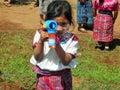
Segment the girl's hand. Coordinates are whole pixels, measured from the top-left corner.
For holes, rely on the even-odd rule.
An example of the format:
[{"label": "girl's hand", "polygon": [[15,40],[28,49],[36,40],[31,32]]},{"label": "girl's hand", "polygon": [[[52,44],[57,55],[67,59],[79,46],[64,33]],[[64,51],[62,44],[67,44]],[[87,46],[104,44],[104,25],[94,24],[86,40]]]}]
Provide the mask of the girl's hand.
[{"label": "girl's hand", "polygon": [[41,29],[40,34],[41,35],[40,39],[42,42],[46,41],[48,38],[48,33],[46,31],[42,30]]}]

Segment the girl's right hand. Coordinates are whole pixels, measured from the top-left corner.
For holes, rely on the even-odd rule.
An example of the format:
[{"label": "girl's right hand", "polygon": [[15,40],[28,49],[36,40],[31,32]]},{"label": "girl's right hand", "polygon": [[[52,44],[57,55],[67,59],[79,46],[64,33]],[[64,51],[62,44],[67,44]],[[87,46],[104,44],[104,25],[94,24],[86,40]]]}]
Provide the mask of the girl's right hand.
[{"label": "girl's right hand", "polygon": [[47,40],[48,38],[48,34],[45,30],[41,30],[40,33],[41,37],[40,35],[40,40],[43,42]]}]

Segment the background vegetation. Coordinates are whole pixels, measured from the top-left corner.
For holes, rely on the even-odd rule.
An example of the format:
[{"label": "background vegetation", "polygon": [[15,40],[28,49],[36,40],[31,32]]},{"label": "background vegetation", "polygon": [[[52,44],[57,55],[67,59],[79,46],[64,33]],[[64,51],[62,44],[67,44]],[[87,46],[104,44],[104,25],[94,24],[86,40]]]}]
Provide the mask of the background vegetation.
[{"label": "background vegetation", "polygon": [[[94,48],[97,42],[93,41],[92,36],[91,34],[79,34],[81,33],[78,34],[79,40],[79,48],[78,53],[79,53],[77,57],[78,64],[77,68],[73,69],[72,68],[73,80],[73,90],[120,90],[120,44],[120,39],[114,39],[114,40],[111,45],[112,51],[97,50]],[[35,30],[21,30],[17,31],[18,30],[14,31],[3,33],[1,31],[0,36],[0,82],[8,82],[12,85],[11,86],[17,83],[18,85],[19,83],[19,88],[21,88],[24,90],[33,90],[35,81],[35,73],[32,72],[32,67],[30,64],[29,60],[31,56],[33,53],[32,46],[32,42]]]}]

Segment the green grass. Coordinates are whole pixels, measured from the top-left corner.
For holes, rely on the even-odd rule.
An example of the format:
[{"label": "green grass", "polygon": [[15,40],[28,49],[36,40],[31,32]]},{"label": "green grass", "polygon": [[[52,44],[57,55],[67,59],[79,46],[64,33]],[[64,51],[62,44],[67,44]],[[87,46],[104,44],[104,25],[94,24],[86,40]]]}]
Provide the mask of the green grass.
[{"label": "green grass", "polygon": [[35,81],[35,75],[32,71],[32,66],[31,68],[29,60],[32,54],[32,40],[29,39],[32,37],[32,33],[33,31],[26,30],[26,31],[25,33],[22,29],[22,31],[16,31],[8,33],[0,33],[0,48],[1,46],[0,53],[1,57],[0,58],[0,73],[1,77],[0,78],[1,82],[4,81],[2,82],[6,81],[12,84],[19,82],[20,82],[20,86],[24,88],[25,89],[26,89],[30,90],[32,86]]},{"label": "green grass", "polygon": [[[80,54],[82,55],[77,57],[78,65],[75,69],[72,69],[72,73],[73,77],[77,78],[77,81],[73,81],[73,90],[120,90],[120,57],[119,59],[120,51],[120,45],[115,44],[117,45],[116,46],[112,51],[103,51],[94,49],[94,47],[96,44],[95,40],[94,42],[91,35],[86,33],[87,34],[82,34],[78,35],[79,37],[79,48],[78,52],[82,53]],[[16,29],[16,31],[12,31],[8,33],[0,33],[0,48],[1,46],[0,53],[1,57],[0,58],[0,82],[10,82],[8,83],[14,84],[18,82],[20,83],[20,87],[27,90],[32,90],[32,85],[34,84],[35,80],[35,73],[32,72],[32,68],[29,61],[30,58],[33,53],[32,46],[32,42],[35,30],[21,30],[17,31]]]},{"label": "green grass", "polygon": [[120,60],[119,56],[120,52],[120,47],[119,45],[111,51],[103,51],[94,49],[94,47],[96,44],[96,42],[92,40],[92,36],[88,38],[88,35],[82,34],[84,35],[79,35],[79,50],[82,54],[81,56],[77,57],[77,61],[79,62],[77,68],[73,69],[73,76],[77,77],[82,78],[84,79],[82,83],[77,86],[78,87],[74,89],[76,90],[120,90]]}]

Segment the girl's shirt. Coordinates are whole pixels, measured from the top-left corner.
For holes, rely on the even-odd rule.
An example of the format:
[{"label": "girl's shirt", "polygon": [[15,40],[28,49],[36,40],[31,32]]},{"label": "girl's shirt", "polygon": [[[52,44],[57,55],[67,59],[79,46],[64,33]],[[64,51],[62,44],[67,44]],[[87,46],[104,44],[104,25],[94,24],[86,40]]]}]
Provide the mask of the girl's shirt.
[{"label": "girl's shirt", "polygon": [[114,11],[118,11],[118,0],[104,0],[104,3],[102,4],[100,4],[99,0],[94,0],[93,3],[93,8],[99,10],[105,10]]},{"label": "girl's shirt", "polygon": [[[44,56],[43,60],[40,61],[40,62],[36,60],[35,61],[34,54],[31,58],[30,61],[33,65],[37,65],[38,66],[42,69],[44,70],[57,71],[62,70],[68,68],[68,69],[71,68],[75,68],[77,64],[76,60],[75,59],[75,54],[77,53],[78,45],[78,38],[72,34],[71,33],[67,33],[63,36],[65,36],[64,39],[59,37],[58,37],[60,40],[60,44],[64,51],[67,53],[71,54],[73,57],[73,58],[70,63],[69,65],[65,66],[63,65],[59,59],[59,58],[56,53],[55,49],[50,49],[48,45],[48,41],[45,41],[44,44]],[[37,43],[40,37],[40,35],[39,31],[36,31],[36,33],[34,37],[33,43],[34,47]]]}]

